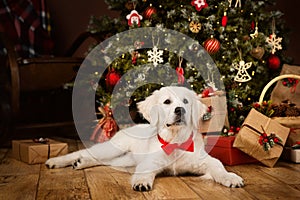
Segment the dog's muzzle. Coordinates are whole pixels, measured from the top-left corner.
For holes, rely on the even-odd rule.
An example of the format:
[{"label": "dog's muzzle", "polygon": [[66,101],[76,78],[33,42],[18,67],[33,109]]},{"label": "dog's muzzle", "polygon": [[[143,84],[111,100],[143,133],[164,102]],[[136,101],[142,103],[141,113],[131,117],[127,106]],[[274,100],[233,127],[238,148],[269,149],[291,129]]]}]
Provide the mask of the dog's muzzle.
[{"label": "dog's muzzle", "polygon": [[185,125],[186,123],[184,116],[186,112],[186,110],[182,107],[176,107],[174,111],[175,115],[175,118],[173,123],[171,124],[167,124],[168,128],[170,126],[176,125],[177,126],[181,125]]}]

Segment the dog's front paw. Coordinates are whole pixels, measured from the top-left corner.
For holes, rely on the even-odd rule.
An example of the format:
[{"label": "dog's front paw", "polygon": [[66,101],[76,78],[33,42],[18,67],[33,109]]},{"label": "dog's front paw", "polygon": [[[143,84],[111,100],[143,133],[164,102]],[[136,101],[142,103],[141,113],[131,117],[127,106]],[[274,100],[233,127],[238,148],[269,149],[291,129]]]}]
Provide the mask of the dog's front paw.
[{"label": "dog's front paw", "polygon": [[132,186],[133,190],[143,192],[152,190],[153,180],[154,179],[150,176],[144,175],[134,175],[132,179]]},{"label": "dog's front paw", "polygon": [[75,169],[81,169],[80,165],[81,167],[81,159],[80,158],[76,160],[75,160],[72,165],[72,168]]},{"label": "dog's front paw", "polygon": [[50,169],[58,168],[62,167],[60,166],[57,158],[52,158],[48,159],[45,163],[45,165]]},{"label": "dog's front paw", "polygon": [[152,186],[148,183],[137,183],[133,185],[133,189],[136,191],[144,192],[146,191],[150,191],[152,188]]},{"label": "dog's front paw", "polygon": [[234,173],[230,172],[228,172],[223,178],[223,180],[221,180],[221,184],[228,187],[236,188],[243,187],[244,185],[243,179],[241,177]]}]

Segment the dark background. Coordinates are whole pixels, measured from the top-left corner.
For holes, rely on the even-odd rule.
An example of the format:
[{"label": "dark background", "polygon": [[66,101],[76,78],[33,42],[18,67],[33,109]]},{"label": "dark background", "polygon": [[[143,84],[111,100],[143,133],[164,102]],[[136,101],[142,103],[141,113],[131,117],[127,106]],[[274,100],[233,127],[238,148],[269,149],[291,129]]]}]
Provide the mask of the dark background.
[{"label": "dark background", "polygon": [[[47,3],[50,10],[53,26],[52,25],[53,32],[53,36],[56,44],[55,51],[59,54],[63,54],[73,41],[80,33],[85,31],[86,29],[91,15],[98,16],[107,15],[112,16],[116,16],[119,14],[108,9],[107,6],[103,0],[87,0],[83,1],[75,0],[69,0],[59,1],[47,0]],[[298,13],[299,15],[300,1],[292,0],[278,0],[277,3],[276,8],[284,13],[284,18],[291,32],[289,37],[290,41],[287,51],[284,51],[286,55],[291,57],[294,59],[293,64],[300,64],[300,58],[299,54],[300,46],[300,37],[297,36],[300,35],[300,26]]]}]

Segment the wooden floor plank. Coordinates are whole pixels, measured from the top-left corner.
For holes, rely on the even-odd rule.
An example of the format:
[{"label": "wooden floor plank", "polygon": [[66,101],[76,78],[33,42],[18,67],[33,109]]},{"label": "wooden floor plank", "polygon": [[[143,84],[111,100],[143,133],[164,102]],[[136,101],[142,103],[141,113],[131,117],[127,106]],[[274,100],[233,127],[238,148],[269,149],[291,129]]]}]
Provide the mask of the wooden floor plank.
[{"label": "wooden floor plank", "polygon": [[86,177],[88,185],[92,199],[131,199],[131,197],[124,191],[122,186],[120,186],[118,181],[114,179],[114,177],[109,173],[104,172],[106,171],[100,172],[99,170],[99,166],[97,170],[90,169],[84,170],[85,172]]},{"label": "wooden floor plank", "polygon": [[[299,173],[297,171],[289,169],[288,167],[280,167],[280,162],[273,168],[271,168],[260,165],[244,165],[229,167],[226,168],[242,175],[245,180],[245,185],[244,189],[250,194],[251,194],[259,199],[295,199],[299,199],[300,191],[296,188],[289,185],[288,181],[291,181],[290,184],[295,184],[300,182],[296,180],[293,177],[297,178]],[[284,180],[286,177],[287,181]]]},{"label": "wooden floor plank", "polygon": [[300,182],[299,184],[295,184],[291,185],[290,186],[300,191]]},{"label": "wooden floor plank", "polygon": [[252,165],[244,165],[230,166],[226,166],[227,170],[230,171],[231,171],[241,176],[244,180],[245,185],[254,184],[254,185],[259,184],[269,184],[275,182],[276,182],[279,184],[281,183],[275,178],[267,174],[262,172],[262,169],[266,167],[260,165],[254,164],[250,164]]},{"label": "wooden floor plank", "polygon": [[28,174],[26,175],[0,175],[0,199],[6,200],[15,199],[36,199],[36,194],[39,176],[38,174]]},{"label": "wooden floor plank", "polygon": [[[279,180],[287,184],[299,184],[300,182],[300,168],[298,164],[298,167],[295,167],[296,164],[289,164],[281,162],[280,162],[273,168],[262,167],[261,170],[266,173],[273,177],[275,177]],[[298,173],[295,173],[296,172]]]},{"label": "wooden floor plank", "polygon": [[188,186],[178,177],[170,176],[171,177],[160,176],[155,179],[153,190],[145,193],[145,197],[150,200],[153,199],[197,199],[199,198],[197,194]]},{"label": "wooden floor plank", "polygon": [[206,200],[213,200],[217,199],[228,200],[239,200],[241,199],[246,200],[251,199],[255,199],[255,197],[251,195],[242,188],[228,188],[212,181],[210,180],[203,180],[199,177],[195,177],[187,176],[185,177],[181,177],[182,180],[194,191],[203,199]]},{"label": "wooden floor plank", "polygon": [[40,169],[40,165],[38,164],[30,165],[21,161],[19,161],[13,158],[11,148],[6,155],[5,158],[3,158],[0,164],[0,175],[16,175],[35,174],[39,174]]},{"label": "wooden floor plank", "polygon": [[91,199],[89,193],[88,187],[86,182],[85,175],[83,170],[74,170],[69,167],[68,168],[54,169],[50,170],[42,167],[38,188],[38,192],[37,199],[81,199],[85,200],[86,199]]},{"label": "wooden floor plank", "polygon": [[111,176],[116,180],[118,184],[121,188],[127,195],[131,199],[142,200],[146,199],[143,193],[134,191],[131,186],[131,181],[130,183],[131,178],[131,174],[124,172],[115,170],[115,172],[111,173]]},{"label": "wooden floor plank", "polygon": [[293,188],[288,185],[282,184],[250,184],[252,185],[247,185],[245,188],[245,190],[254,196],[258,199],[269,200],[279,199],[286,200],[299,200],[300,198],[300,191]]},{"label": "wooden floor plank", "polygon": [[[225,166],[228,170],[236,173],[244,178],[245,182],[245,187],[241,188],[228,188],[214,182],[200,179],[199,177],[191,176],[172,177],[160,176],[156,178],[153,190],[149,192],[136,192],[132,190],[130,182],[131,176],[134,169],[113,168],[104,166],[100,166],[81,170],[73,170],[71,167],[48,170],[44,164],[30,165],[16,160],[11,157],[11,149],[0,149],[0,199],[36,199],[40,200],[45,199],[96,199],[152,199],[203,199],[207,200],[214,199],[230,200],[241,199],[245,200],[250,199],[292,199],[300,199],[300,165],[281,161],[276,164],[274,168],[269,168],[260,164],[256,164],[232,166]],[[69,152],[87,147],[80,140],[53,138],[69,144]],[[87,142],[88,146],[92,143]]]}]

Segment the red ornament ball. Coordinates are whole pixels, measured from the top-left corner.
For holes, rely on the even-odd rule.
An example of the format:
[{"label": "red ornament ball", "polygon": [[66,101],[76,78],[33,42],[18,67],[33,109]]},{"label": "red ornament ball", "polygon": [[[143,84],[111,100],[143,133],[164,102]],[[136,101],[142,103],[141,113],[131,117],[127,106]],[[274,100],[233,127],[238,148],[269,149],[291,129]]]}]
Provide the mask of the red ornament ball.
[{"label": "red ornament ball", "polygon": [[211,38],[207,39],[204,43],[204,45],[203,45],[206,50],[209,54],[214,54],[218,52],[220,48],[220,46],[221,46],[219,41],[217,39],[213,38]]},{"label": "red ornament ball", "polygon": [[157,11],[155,7],[149,6],[151,7],[146,8],[146,9],[143,14],[146,19],[150,19],[154,13],[155,15]]},{"label": "red ornament ball", "polygon": [[280,59],[278,58],[279,57],[273,54],[271,54],[268,59],[268,67],[273,70],[275,70],[279,68],[280,66]]},{"label": "red ornament ball", "polygon": [[105,78],[105,80],[107,87],[114,87],[116,85],[120,78],[120,75],[114,70],[116,69],[111,69],[107,74]]}]

